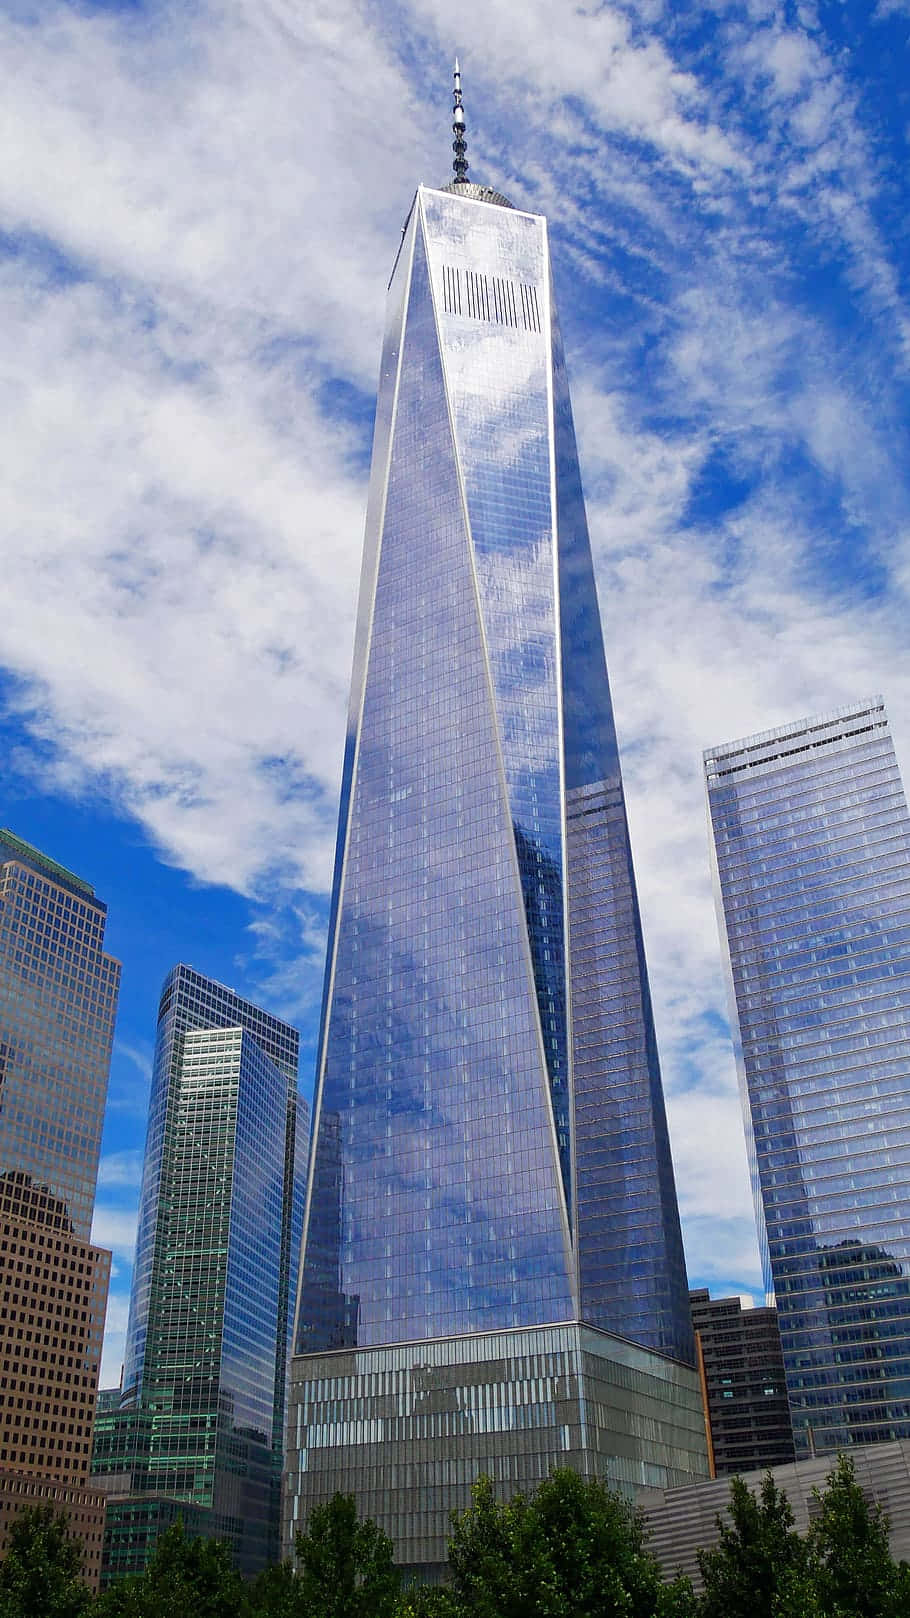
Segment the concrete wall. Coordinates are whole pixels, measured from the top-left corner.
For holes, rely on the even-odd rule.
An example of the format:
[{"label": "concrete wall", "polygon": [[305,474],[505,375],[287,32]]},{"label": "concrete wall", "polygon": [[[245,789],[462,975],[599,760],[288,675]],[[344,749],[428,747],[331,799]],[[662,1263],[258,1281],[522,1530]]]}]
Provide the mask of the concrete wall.
[{"label": "concrete wall", "polygon": [[[640,1496],[651,1535],[650,1545],[668,1577],[682,1571],[699,1584],[697,1550],[715,1545],[719,1537],[715,1519],[729,1504],[730,1477],[665,1489],[661,1501]],[[849,1452],[855,1467],[857,1480],[868,1499],[881,1505],[889,1520],[892,1553],[896,1558],[910,1560],[910,1440],[903,1440],[853,1448]],[[788,1495],[799,1533],[805,1533],[818,1509],[811,1492],[822,1489],[837,1460],[835,1453],[770,1469],[778,1486]],[[756,1494],[765,1472],[757,1471],[744,1474],[744,1480]]]}]

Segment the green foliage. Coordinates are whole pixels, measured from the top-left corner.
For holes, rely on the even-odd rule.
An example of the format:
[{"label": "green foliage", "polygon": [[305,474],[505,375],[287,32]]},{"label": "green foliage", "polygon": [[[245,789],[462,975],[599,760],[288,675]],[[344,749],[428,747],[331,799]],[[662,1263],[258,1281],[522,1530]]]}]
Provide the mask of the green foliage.
[{"label": "green foliage", "polygon": [[646,1548],[642,1521],[626,1500],[596,1480],[585,1480],[572,1471],[562,1469],[543,1482],[532,1497],[518,1495],[508,1502],[497,1501],[490,1480],[482,1477],[472,1490],[472,1506],[454,1519],[449,1558],[454,1605],[459,1618],[665,1618],[689,1618],[693,1611],[690,1589],[684,1580],[665,1588],[657,1563]]},{"label": "green foliage", "polygon": [[697,1598],[686,1578],[666,1584],[646,1542],[642,1519],[622,1496],[571,1471],[557,1471],[531,1495],[500,1502],[488,1477],[476,1482],[469,1509],[452,1517],[448,1584],[441,1588],[401,1588],[390,1541],[373,1520],[359,1521],[353,1496],[340,1494],[311,1513],[306,1532],[296,1537],[297,1563],[269,1568],[248,1586],[235,1571],[226,1545],[203,1539],[187,1540],[180,1524],[162,1536],[145,1574],[114,1586],[93,1606],[79,1579],[80,1550],[67,1539],[62,1521],[48,1511],[26,1512],[15,1527],[9,1554],[0,1567],[0,1618],[128,1618],[910,1618],[910,1569],[890,1556],[886,1521],[878,1508],[867,1505],[849,1460],[841,1456],[818,1500],[820,1509],[805,1541],[796,1532],[789,1502],[768,1472],[756,1499],[741,1478],[732,1478],[728,1516],[718,1519],[719,1543],[698,1555],[705,1589]]},{"label": "green foliage", "polygon": [[698,1605],[691,1581],[686,1577],[680,1576],[662,1587],[655,1611],[655,1618],[698,1618]]},{"label": "green foliage", "polygon": [[453,1594],[448,1587],[430,1587],[410,1588],[403,1593],[395,1610],[395,1618],[458,1618],[458,1611]]},{"label": "green foliage", "polygon": [[251,1611],[258,1618],[293,1618],[297,1611],[296,1602],[298,1583],[292,1564],[286,1562],[263,1570],[251,1584],[249,1598]]},{"label": "green foliage", "polygon": [[698,1606],[698,1618],[910,1618],[910,1567],[893,1561],[888,1542],[887,1521],[878,1507],[869,1505],[856,1481],[853,1461],[842,1455],[826,1480],[825,1490],[813,1492],[820,1508],[804,1542],[796,1534],[787,1496],[777,1488],[769,1472],[762,1482],[760,1499],[756,1501],[740,1477],[731,1480],[730,1522],[718,1520],[722,1535],[716,1548],[698,1553],[705,1589]]},{"label": "green foliage", "polygon": [[820,1611],[828,1618],[905,1618],[910,1611],[910,1571],[905,1564],[896,1565],[890,1553],[887,1521],[878,1505],[869,1506],[857,1481],[852,1460],[841,1454],[833,1472],[828,1476],[824,1492],[814,1491],[820,1510],[807,1535],[809,1565]]},{"label": "green foliage", "polygon": [[251,1612],[246,1585],[234,1567],[229,1546],[218,1540],[187,1536],[179,1520],[158,1539],[153,1556],[143,1574],[121,1579],[100,1597],[96,1607],[97,1618],[247,1618]]},{"label": "green foliage", "polygon": [[810,1612],[806,1546],[793,1527],[794,1519],[786,1494],[778,1489],[769,1471],[762,1482],[758,1500],[739,1476],[732,1479],[728,1521],[719,1516],[720,1543],[698,1556],[704,1587],[698,1606],[699,1618],[785,1618]]},{"label": "green foliage", "polygon": [[68,1536],[66,1518],[49,1506],[24,1509],[11,1524],[7,1551],[0,1564],[0,1618],[79,1618],[84,1618],[92,1608],[92,1598],[81,1577],[83,1559],[81,1546]]},{"label": "green foliage", "polygon": [[359,1522],[353,1495],[337,1494],[325,1505],[313,1508],[305,1532],[296,1536],[298,1571],[294,1605],[286,1607],[288,1617],[301,1618],[394,1618],[400,1590],[400,1575],[393,1563],[393,1544],[372,1519]]}]

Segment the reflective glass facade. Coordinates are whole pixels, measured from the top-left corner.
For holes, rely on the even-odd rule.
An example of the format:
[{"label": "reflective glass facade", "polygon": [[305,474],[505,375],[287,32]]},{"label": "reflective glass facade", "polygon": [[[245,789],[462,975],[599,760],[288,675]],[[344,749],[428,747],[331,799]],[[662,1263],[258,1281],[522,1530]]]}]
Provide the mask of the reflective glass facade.
[{"label": "reflective glass facade", "polygon": [[5,1549],[8,1525],[24,1503],[65,1505],[85,1550],[87,1577],[97,1583],[104,1500],[88,1486],[91,1439],[111,1257],[89,1243],[121,965],[103,950],[106,907],[87,882],[7,830],[0,830],[0,1556]]},{"label": "reflective glass facade", "polygon": [[90,1237],[121,964],[103,951],[106,909],[89,884],[9,832],[0,828],[0,1172],[23,1171],[65,1205],[75,1234],[86,1242]]},{"label": "reflective glass facade", "polygon": [[565,370],[553,304],[545,220],[468,194],[419,189],[389,287],[334,883],[296,1347],[303,1355],[578,1320],[690,1364],[694,1355],[684,1263],[613,721]]},{"label": "reflective glass facade", "polygon": [[177,1498],[210,1511],[208,1532],[231,1540],[241,1566],[252,1572],[275,1554],[291,1303],[296,1283],[305,1160],[306,1106],[297,1096],[298,1032],[187,967],[177,967],[166,981],[161,999],[122,1398],[118,1412],[106,1411],[95,1442],[94,1471],[119,1498],[110,1506],[105,1578],[140,1567],[156,1536],[156,1512],[135,1510],[137,1496]]},{"label": "reflective glass facade", "polygon": [[712,750],[705,758],[721,932],[727,944],[747,1138],[768,1290],[775,1292],[797,1453],[806,1453],[810,1435],[817,1451],[910,1435],[910,884],[910,824],[884,707],[878,699]]}]

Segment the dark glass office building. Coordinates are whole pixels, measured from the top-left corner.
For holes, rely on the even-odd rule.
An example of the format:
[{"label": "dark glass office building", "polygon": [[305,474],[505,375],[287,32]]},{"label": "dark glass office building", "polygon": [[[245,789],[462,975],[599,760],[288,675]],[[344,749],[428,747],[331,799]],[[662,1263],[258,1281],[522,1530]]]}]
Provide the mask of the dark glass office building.
[{"label": "dark glass office building", "polygon": [[741,1473],[795,1461],[795,1455],[777,1313],[774,1307],[743,1307],[739,1296],[711,1298],[707,1289],[696,1289],[690,1295],[699,1367],[702,1376],[712,1476]]},{"label": "dark glass office building", "polygon": [[344,1486],[389,1529],[403,1562],[428,1571],[443,1559],[449,1507],[464,1504],[475,1473],[492,1472],[504,1490],[531,1485],[558,1462],[600,1472],[630,1488],[704,1468],[703,1430],[682,1246],[610,696],[544,218],[516,209],[500,194],[458,179],[443,190],[418,189],[391,278],[378,401],[328,952],[289,1431],[287,1541],[314,1501]]},{"label": "dark glass office building", "polygon": [[289,1338],[301,1231],[308,1115],[297,1091],[298,1031],[185,965],[170,972],[161,997],[122,1392],[118,1400],[106,1399],[96,1420],[93,1472],[109,1496],[103,1575],[105,1581],[143,1567],[158,1535],[179,1514],[194,1532],[229,1540],[241,1569],[251,1573],[276,1557]]},{"label": "dark glass office building", "polygon": [[776,1298],[797,1453],[910,1436],[910,822],[883,703],[877,699],[710,750],[705,761],[716,870],[719,924],[727,953],[746,1130],[767,1288]]}]

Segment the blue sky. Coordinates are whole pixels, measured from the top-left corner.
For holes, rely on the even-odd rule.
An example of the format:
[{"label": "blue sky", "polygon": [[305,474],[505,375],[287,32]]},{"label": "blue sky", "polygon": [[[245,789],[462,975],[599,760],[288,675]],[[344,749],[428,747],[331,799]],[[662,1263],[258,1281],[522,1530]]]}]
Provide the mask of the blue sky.
[{"label": "blue sky", "polygon": [[705,3],[681,9],[657,0],[555,7],[547,0],[416,0],[396,5],[350,0],[61,6],[8,0],[0,15],[0,49],[7,71],[0,206],[2,448],[1,820],[92,881],[110,906],[109,945],[125,964],[95,1231],[116,1254],[103,1378],[118,1378],[157,996],[165,970],[182,958],[298,1023],[304,1035],[303,1086],[310,1084],[384,288],[415,183],[448,178],[450,58],[462,58],[473,177],[550,216],[556,281],[574,394],[691,1277],[717,1288],[759,1293],[760,1280],[709,876],[700,758],[705,747],[882,690],[903,762],[910,758],[907,645],[910,544],[909,0]]}]

